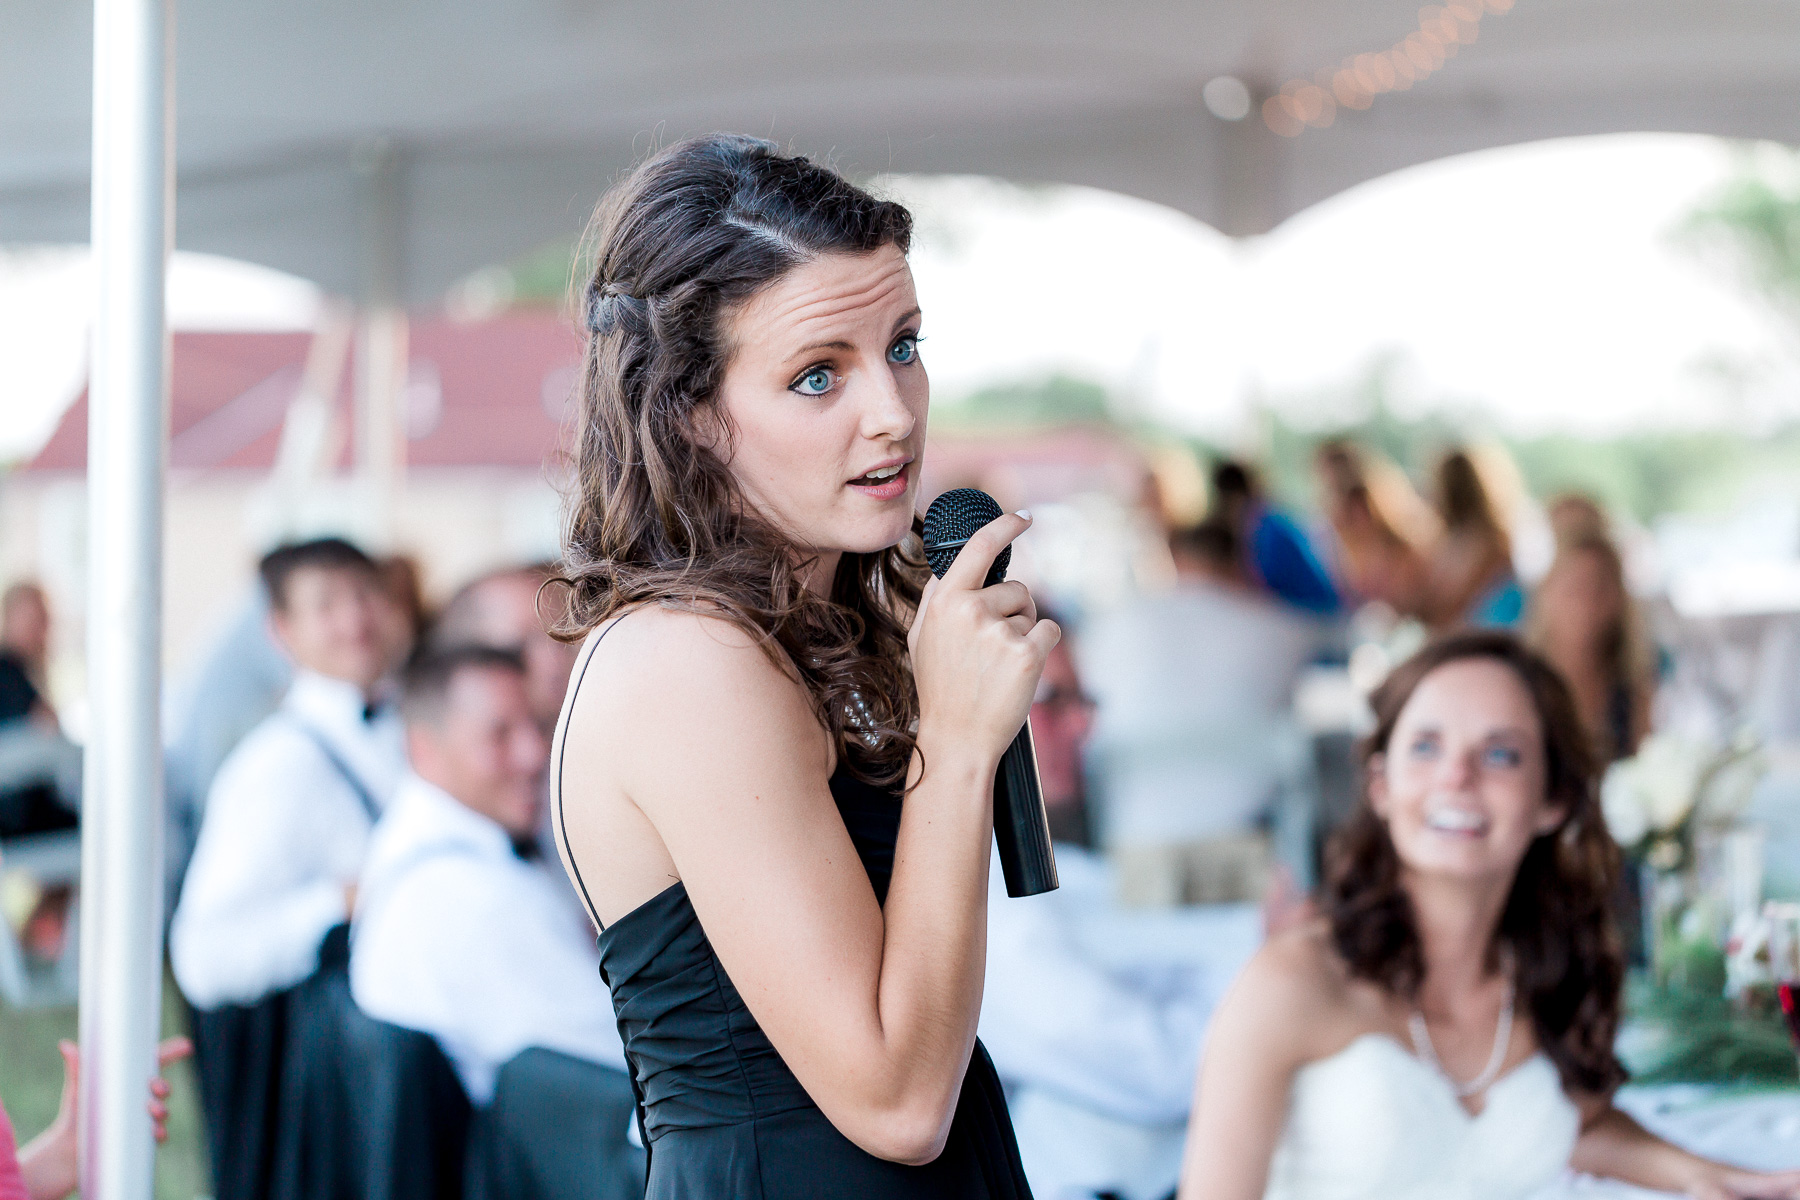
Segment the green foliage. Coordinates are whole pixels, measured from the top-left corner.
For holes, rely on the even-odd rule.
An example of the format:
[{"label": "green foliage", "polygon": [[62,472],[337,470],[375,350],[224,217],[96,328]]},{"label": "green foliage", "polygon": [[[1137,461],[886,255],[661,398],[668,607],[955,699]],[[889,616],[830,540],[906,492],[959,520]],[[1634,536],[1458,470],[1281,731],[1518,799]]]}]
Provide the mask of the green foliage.
[{"label": "green foliage", "polygon": [[1656,988],[1642,977],[1633,979],[1627,989],[1627,1011],[1634,1026],[1636,1051],[1625,1055],[1634,1083],[1791,1084],[1799,1078],[1795,1053],[1779,1013],[1742,1013],[1714,990],[1709,994],[1670,988]]},{"label": "green foliage", "polygon": [[559,305],[571,295],[571,282],[576,260],[577,249],[574,245],[558,243],[543,247],[516,260],[505,268],[511,279],[513,303],[535,305]]},{"label": "green foliage", "polygon": [[1732,271],[1794,320],[1800,322],[1800,151],[1764,144],[1743,149],[1736,174],[1690,213],[1675,231],[1677,239],[1704,254],[1721,258]]},{"label": "green foliage", "polygon": [[1075,424],[1113,424],[1106,388],[1091,381],[1056,373],[1044,379],[1003,384],[979,390],[958,401],[933,406],[932,419],[934,427],[951,429],[1029,427]]}]

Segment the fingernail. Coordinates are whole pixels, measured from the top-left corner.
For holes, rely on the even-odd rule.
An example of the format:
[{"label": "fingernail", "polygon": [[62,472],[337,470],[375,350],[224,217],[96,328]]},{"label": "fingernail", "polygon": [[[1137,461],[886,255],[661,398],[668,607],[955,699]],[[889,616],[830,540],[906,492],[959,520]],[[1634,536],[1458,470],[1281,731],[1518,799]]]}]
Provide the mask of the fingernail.
[{"label": "fingernail", "polygon": [[1027,509],[1021,509],[1016,512],[1017,516],[1028,521],[1032,520],[1032,513]]}]

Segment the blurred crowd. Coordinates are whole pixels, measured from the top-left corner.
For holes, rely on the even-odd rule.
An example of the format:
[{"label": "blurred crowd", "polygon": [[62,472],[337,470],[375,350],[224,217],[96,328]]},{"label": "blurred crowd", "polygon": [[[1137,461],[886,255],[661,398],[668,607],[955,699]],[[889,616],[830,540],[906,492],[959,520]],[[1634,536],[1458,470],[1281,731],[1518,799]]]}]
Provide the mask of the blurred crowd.
[{"label": "blurred crowd", "polygon": [[[191,1011],[217,1197],[327,1195],[629,1196],[641,1193],[644,1165],[632,1093],[590,926],[556,856],[546,819],[548,776],[575,648],[550,636],[562,603],[552,564],[520,564],[469,580],[439,608],[428,605],[414,564],[329,538],[281,546],[261,560],[259,585],[168,697],[170,963]],[[1483,451],[1455,447],[1440,457],[1425,488],[1364,447],[1332,440],[1314,455],[1319,519],[1313,523],[1274,502],[1253,463],[1216,461],[1203,520],[1165,529],[1171,582],[1073,622],[1051,658],[1030,714],[1063,886],[1029,903],[995,897],[981,1033],[1006,1083],[1025,1165],[1039,1196],[1162,1198],[1174,1189],[1199,1049],[1213,1006],[1264,935],[1301,915],[1332,820],[1321,747],[1359,732],[1353,710],[1336,730],[1302,719],[1295,694],[1308,672],[1345,675],[1354,644],[1416,645],[1428,634],[1466,626],[1514,627],[1566,675],[1589,733],[1609,759],[1630,754],[1649,727],[1656,668],[1604,510],[1586,496],[1560,496],[1547,508],[1555,555],[1530,586],[1514,565],[1515,484]],[[73,834],[80,790],[45,682],[51,615],[42,589],[25,582],[6,590],[0,618],[0,843]],[[42,960],[62,951],[70,889],[6,899],[6,935]]]}]

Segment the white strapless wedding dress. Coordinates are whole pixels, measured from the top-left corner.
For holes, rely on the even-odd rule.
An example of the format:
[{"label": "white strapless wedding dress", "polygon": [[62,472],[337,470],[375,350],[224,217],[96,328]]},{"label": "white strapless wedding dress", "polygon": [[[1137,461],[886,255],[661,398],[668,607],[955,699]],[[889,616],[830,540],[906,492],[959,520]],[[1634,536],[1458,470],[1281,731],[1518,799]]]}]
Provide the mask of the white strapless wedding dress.
[{"label": "white strapless wedding dress", "polygon": [[1471,1117],[1458,1101],[1449,1080],[1386,1034],[1365,1034],[1337,1054],[1302,1068],[1295,1077],[1286,1125],[1273,1158],[1265,1200],[1519,1200],[1558,1177],[1568,1163],[1579,1129],[1579,1112],[1563,1092],[1555,1067],[1540,1052],[1490,1085],[1482,1114]]}]

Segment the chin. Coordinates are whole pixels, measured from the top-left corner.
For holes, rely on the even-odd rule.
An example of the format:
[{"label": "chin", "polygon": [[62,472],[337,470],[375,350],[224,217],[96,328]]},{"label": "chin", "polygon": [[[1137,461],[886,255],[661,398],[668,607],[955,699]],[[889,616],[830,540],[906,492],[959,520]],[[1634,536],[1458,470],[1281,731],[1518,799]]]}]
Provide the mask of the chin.
[{"label": "chin", "polygon": [[868,554],[886,550],[899,544],[910,533],[912,526],[912,515],[910,509],[890,519],[876,522],[859,522],[856,528],[843,530],[841,537],[834,539],[842,552]]},{"label": "chin", "polygon": [[1505,860],[1490,847],[1471,846],[1463,848],[1437,848],[1424,852],[1402,853],[1400,857],[1405,869],[1417,876],[1476,883],[1503,877],[1510,879],[1517,871],[1519,862]]}]

